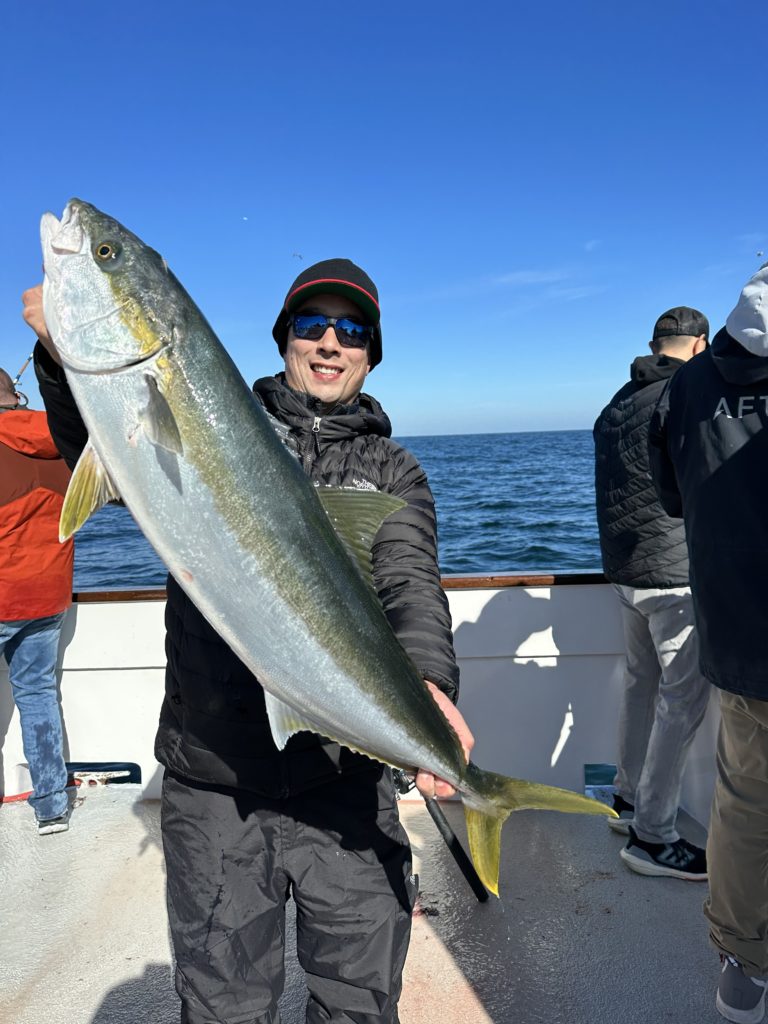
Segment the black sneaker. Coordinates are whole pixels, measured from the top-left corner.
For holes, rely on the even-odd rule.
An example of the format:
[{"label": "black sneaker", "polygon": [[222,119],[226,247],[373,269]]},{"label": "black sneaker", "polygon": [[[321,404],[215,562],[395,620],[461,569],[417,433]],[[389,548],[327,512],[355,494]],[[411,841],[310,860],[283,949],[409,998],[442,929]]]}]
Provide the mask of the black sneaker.
[{"label": "black sneaker", "polygon": [[632,805],[619,795],[615,794],[613,798],[613,810],[620,816],[617,818],[608,818],[607,821],[609,827],[615,832],[625,835],[629,835],[629,826],[634,819],[634,806]]},{"label": "black sneaker", "polygon": [[61,815],[51,819],[44,819],[37,822],[39,835],[47,835],[67,831],[69,828],[70,808],[68,807],[65,812]]},{"label": "black sneaker", "polygon": [[768,986],[768,977],[751,977],[744,974],[742,966],[735,958],[721,954],[720,958],[722,965],[716,999],[716,1007],[719,1013],[728,1020],[740,1024],[759,1024],[763,1019],[765,1012],[766,990]]},{"label": "black sneaker", "polygon": [[629,826],[629,840],[626,847],[620,851],[620,856],[631,870],[647,876],[671,877],[694,881],[707,881],[706,855],[705,850],[695,846],[681,838],[673,843],[651,843],[640,840],[637,836],[633,827]]}]

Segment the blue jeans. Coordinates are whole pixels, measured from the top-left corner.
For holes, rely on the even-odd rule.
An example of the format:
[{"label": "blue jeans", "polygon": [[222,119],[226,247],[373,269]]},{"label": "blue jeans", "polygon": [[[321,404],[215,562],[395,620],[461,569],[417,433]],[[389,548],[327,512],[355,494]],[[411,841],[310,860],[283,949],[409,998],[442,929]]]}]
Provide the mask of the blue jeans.
[{"label": "blue jeans", "polygon": [[64,813],[68,803],[66,791],[67,772],[63,754],[63,732],[57,692],[56,666],[61,629],[65,612],[53,616],[30,620],[0,621],[0,654],[4,654],[9,667],[9,676],[14,700],[19,712],[23,745],[33,785],[33,793],[29,800],[39,821],[54,818]]}]

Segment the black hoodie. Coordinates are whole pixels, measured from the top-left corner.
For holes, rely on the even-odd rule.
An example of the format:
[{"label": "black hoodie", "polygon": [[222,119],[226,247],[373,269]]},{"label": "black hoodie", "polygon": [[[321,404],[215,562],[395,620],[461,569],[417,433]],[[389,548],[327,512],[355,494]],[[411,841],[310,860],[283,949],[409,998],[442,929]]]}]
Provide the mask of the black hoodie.
[{"label": "black hoodie", "polygon": [[662,503],[670,515],[684,515],[689,548],[691,580],[700,643],[702,672],[714,684],[728,691],[768,701],[768,652],[764,635],[768,614],[768,357],[753,356],[722,329],[715,337],[711,349],[690,361],[671,381],[652,418],[649,435],[651,469]]},{"label": "black hoodie", "polygon": [[650,475],[647,446],[648,427],[654,407],[666,383],[684,362],[664,355],[637,357],[631,366],[630,379],[601,412],[594,426],[596,508],[604,573],[611,582],[639,588],[664,588],[688,586],[688,560],[683,523],[667,516],[658,499]]}]

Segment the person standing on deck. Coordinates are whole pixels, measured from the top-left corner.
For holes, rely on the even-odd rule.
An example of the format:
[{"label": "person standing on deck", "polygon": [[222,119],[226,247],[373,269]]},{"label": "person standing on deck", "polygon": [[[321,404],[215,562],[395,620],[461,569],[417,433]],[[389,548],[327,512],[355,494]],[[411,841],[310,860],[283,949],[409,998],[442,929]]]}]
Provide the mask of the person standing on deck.
[{"label": "person standing on deck", "polygon": [[756,1024],[763,1019],[768,981],[768,654],[765,635],[768,618],[768,270],[767,263],[749,281],[710,350],[680,370],[660,400],[649,429],[651,472],[667,514],[684,518],[690,556],[691,583],[700,645],[702,673],[720,690],[721,719],[717,747],[717,770],[707,849],[711,890],[705,909],[711,940],[722,956],[716,1007],[724,1017],[739,1024]]},{"label": "person standing on deck", "polygon": [[59,517],[70,474],[51,437],[45,412],[25,409],[8,373],[0,368],[0,652],[7,660],[12,694],[19,713],[23,744],[34,789],[29,801],[34,810],[40,836],[65,831],[69,828],[69,804],[66,790],[67,773],[63,752],[63,731],[58,699],[56,669],[61,629],[65,612],[71,603],[73,572],[73,540],[60,545],[58,537]]},{"label": "person standing on deck", "polygon": [[[262,687],[169,575],[166,617],[168,665],[155,754],[165,768],[161,821],[166,864],[169,923],[175,953],[182,1024],[247,1021],[251,1024],[277,1024],[284,977],[285,904],[292,895],[297,909],[297,952],[308,985],[307,1023],[399,1024],[397,1010],[416,894],[408,839],[399,821],[391,770],[314,733],[300,732],[278,751],[271,736]],[[434,503],[427,479],[416,458],[391,439],[391,423],[378,402],[361,390],[367,374],[383,359],[378,291],[366,272],[347,259],[328,259],[306,269],[292,282],[272,331],[285,371],[255,381],[254,396],[275,420],[279,434],[315,484],[379,490],[402,497],[406,506],[389,516],[377,533],[371,556],[376,589],[390,623],[468,753],[474,741],[455,704],[459,680],[447,600],[439,582]],[[71,464],[79,456],[87,436],[46,330],[39,287],[24,293],[25,318],[43,343],[35,346],[35,369],[57,443]],[[421,770],[415,783],[424,796],[449,796],[453,788]]]},{"label": "person standing on deck", "polygon": [[609,827],[630,837],[620,855],[628,867],[640,874],[703,881],[707,878],[705,851],[682,838],[675,827],[686,754],[707,709],[711,687],[698,668],[698,647],[688,575],[688,558],[683,523],[667,517],[656,495],[650,475],[647,442],[648,427],[654,407],[669,379],[689,360],[706,349],[710,325],[700,312],[688,307],[677,307],[662,314],[656,322],[648,356],[638,356],[631,365],[630,380],[616,393],[600,414],[594,426],[596,507],[604,572],[620,599],[626,652],[623,694],[619,720],[615,810],[621,817],[609,820]]}]

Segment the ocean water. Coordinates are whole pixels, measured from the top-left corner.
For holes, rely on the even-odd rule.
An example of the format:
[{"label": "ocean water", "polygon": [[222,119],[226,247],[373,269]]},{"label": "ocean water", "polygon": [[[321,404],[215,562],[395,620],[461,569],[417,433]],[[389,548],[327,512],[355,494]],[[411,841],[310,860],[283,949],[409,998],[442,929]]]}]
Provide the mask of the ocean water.
[{"label": "ocean water", "polygon": [[594,506],[594,450],[591,430],[555,432],[455,435],[398,439],[418,457],[427,474],[436,501],[440,568],[444,574],[464,574],[506,572],[600,571],[601,565]]},{"label": "ocean water", "polygon": [[[594,509],[592,432],[574,431],[404,437],[397,439],[415,454],[426,471],[436,500],[440,567],[443,574],[600,571],[600,557]],[[75,590],[164,586],[166,570],[125,509],[108,505],[87,522],[76,537]]]}]

